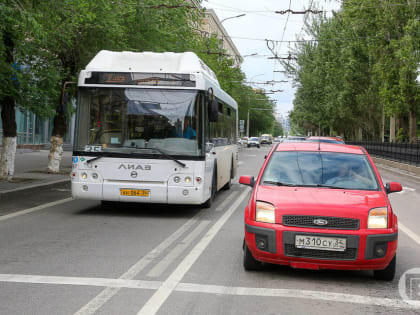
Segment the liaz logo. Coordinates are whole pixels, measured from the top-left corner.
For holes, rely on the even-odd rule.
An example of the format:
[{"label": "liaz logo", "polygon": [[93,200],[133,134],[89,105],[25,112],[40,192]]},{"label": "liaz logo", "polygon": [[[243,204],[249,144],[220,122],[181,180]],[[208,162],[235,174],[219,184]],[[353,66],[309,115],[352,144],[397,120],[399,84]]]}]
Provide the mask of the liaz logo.
[{"label": "liaz logo", "polygon": [[120,167],[119,165],[118,169],[133,170],[151,170],[151,165],[143,165],[125,164],[120,164]]}]

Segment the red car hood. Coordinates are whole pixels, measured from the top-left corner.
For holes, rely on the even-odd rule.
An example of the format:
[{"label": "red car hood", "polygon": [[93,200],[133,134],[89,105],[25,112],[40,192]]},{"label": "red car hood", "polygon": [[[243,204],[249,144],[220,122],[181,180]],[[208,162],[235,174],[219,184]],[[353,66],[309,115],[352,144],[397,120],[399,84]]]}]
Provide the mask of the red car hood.
[{"label": "red car hood", "polygon": [[256,200],[268,202],[272,204],[276,207],[276,223],[281,223],[283,214],[298,215],[331,216],[338,217],[355,218],[361,220],[361,227],[363,227],[363,222],[367,220],[369,210],[373,208],[387,206],[386,198],[382,191],[341,190],[337,189],[319,188],[295,187],[259,186],[256,195]]}]

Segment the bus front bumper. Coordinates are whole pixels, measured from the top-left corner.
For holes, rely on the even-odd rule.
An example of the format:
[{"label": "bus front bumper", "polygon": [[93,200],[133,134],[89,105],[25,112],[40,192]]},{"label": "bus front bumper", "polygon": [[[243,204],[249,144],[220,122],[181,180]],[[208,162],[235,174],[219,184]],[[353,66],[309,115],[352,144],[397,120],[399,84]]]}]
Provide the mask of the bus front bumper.
[{"label": "bus front bumper", "polygon": [[[171,186],[164,182],[138,182],[116,181],[94,182],[84,182],[72,181],[72,194],[73,198],[78,199],[100,200],[109,201],[131,202],[148,203],[186,204],[200,204],[204,202],[203,197],[204,194],[202,185],[198,186]],[[124,195],[122,190],[129,191],[131,195]]]}]

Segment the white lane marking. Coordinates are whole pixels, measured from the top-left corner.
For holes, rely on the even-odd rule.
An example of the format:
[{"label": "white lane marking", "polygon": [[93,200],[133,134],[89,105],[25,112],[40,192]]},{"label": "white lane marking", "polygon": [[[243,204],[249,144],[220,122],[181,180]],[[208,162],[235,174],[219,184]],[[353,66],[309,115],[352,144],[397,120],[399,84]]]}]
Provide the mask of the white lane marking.
[{"label": "white lane marking", "polygon": [[287,298],[307,299],[316,300],[322,300],[331,302],[348,303],[371,305],[409,309],[420,309],[420,301],[410,301],[410,304],[403,300],[378,297],[373,297],[349,294],[320,291],[289,289],[252,288],[244,287],[232,287],[212,285],[205,285],[186,283],[180,283],[175,290],[182,292],[217,294],[229,295],[246,296],[278,297]]},{"label": "white lane marking", "polygon": [[[239,287],[234,287],[214,285],[208,285],[188,283],[179,283],[173,290],[179,292],[198,293],[224,295],[244,296],[292,298],[330,301],[328,302],[347,303],[373,305],[387,307],[409,309],[420,309],[420,301],[411,300],[408,304],[404,300],[398,299],[383,298],[340,293],[320,291],[289,289]],[[0,274],[0,282],[13,283],[45,284],[52,285],[70,285],[89,286],[121,288],[137,289],[156,290],[162,285],[161,281],[130,280],[124,279],[100,278],[72,277],[45,276],[37,275]]]},{"label": "white lane marking", "polygon": [[245,155],[248,157],[256,157],[258,155]]},{"label": "white lane marking", "polygon": [[401,192],[397,192],[397,194],[404,194],[406,192],[413,192],[417,190],[409,187],[402,187],[403,190]]},{"label": "white lane marking", "polygon": [[[33,185],[25,186],[8,190],[0,191],[0,194],[4,194],[6,193],[19,191],[29,189],[41,187],[45,186],[52,185],[65,182],[69,182],[71,180],[68,178],[64,179],[62,179],[45,183],[40,183]],[[70,172],[69,173],[70,175]]]},{"label": "white lane marking", "polygon": [[50,284],[69,285],[90,286],[107,287],[120,288],[143,289],[157,290],[162,282],[160,281],[124,280],[126,279],[98,278],[76,277],[62,277],[54,276],[32,275],[6,274],[0,274],[0,282],[24,283],[37,284]]},{"label": "white lane marking", "polygon": [[406,234],[419,245],[420,245],[420,236],[418,235],[399,221],[398,220],[398,225],[399,229],[400,229]]},{"label": "white lane marking", "polygon": [[246,189],[237,200],[216,222],[199,242],[184,259],[175,270],[165,281],[162,285],[147,302],[138,313],[140,315],[145,314],[150,315],[155,314],[180,282],[184,276],[207,247],[226,222],[249,193],[249,189]]},{"label": "white lane marking", "polygon": [[220,205],[216,207],[215,211],[220,211],[224,210],[227,204],[239,194],[239,191],[234,191],[236,192],[232,192],[229,196],[228,195],[225,199]]},{"label": "white lane marking", "polygon": [[185,239],[176,246],[173,250],[169,252],[167,256],[160,261],[147,275],[149,277],[159,277],[183,252],[202,232],[209,224],[212,221],[205,221],[201,222],[192,232],[187,235]]},{"label": "white lane marking", "polygon": [[37,211],[42,210],[46,208],[69,202],[73,200],[73,199],[74,198],[71,197],[67,198],[52,202],[48,203],[38,206],[24,210],[19,211],[6,215],[0,216],[0,221],[3,221],[23,215]]},{"label": "white lane marking", "polygon": [[[143,257],[126,272],[118,278],[128,280],[132,279],[138,274],[165,250],[170,246],[183,234],[195,224],[198,220],[198,218],[202,216],[205,212],[199,211],[194,217],[189,220],[177,230],[155,248]],[[98,310],[117,293],[121,289],[113,287],[108,287],[101,292],[90,301],[78,311],[74,314],[80,315],[93,314]]]}]

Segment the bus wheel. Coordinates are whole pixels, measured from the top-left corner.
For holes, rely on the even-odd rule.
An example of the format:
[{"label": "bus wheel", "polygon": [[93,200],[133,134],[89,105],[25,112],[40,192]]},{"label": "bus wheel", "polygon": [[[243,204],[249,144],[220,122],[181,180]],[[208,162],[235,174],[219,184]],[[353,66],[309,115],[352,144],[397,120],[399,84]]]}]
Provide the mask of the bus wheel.
[{"label": "bus wheel", "polygon": [[217,176],[216,169],[214,169],[212,179],[211,194],[209,199],[204,203],[203,202],[203,207],[206,208],[211,208],[212,204],[214,200],[214,197],[216,193],[217,189],[216,185]]}]

